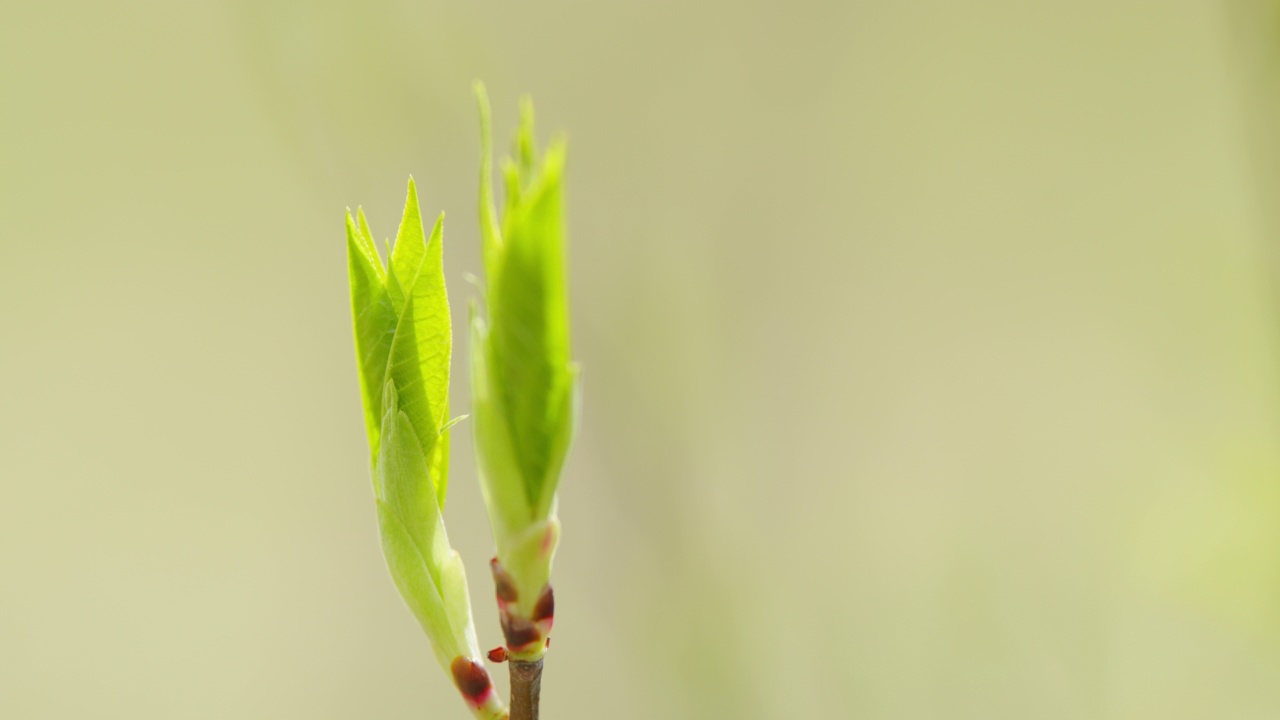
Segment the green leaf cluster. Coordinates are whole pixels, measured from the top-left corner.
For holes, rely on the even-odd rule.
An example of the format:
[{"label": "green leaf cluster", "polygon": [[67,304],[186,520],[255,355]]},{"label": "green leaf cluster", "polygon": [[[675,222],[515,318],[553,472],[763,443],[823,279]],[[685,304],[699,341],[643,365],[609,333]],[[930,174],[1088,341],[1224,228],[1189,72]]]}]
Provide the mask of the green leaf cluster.
[{"label": "green leaf cluster", "polygon": [[505,195],[501,218],[494,205],[489,105],[482,85],[476,85],[481,117],[482,161],[480,192],[480,220],[486,281],[484,307],[471,307],[473,411],[482,482],[501,562],[517,581],[522,607],[531,604],[546,583],[560,527],[555,515],[556,490],[577,423],[580,369],[572,362],[565,261],[564,184],[567,144],[563,138],[554,139],[543,153],[534,140],[534,110],[528,98],[523,101],[513,155],[505,160],[501,169]]},{"label": "green leaf cluster", "polygon": [[[533,106],[525,99],[513,155],[501,167],[506,192],[501,219],[494,204],[488,103],[481,85],[477,87],[484,136],[480,220],[487,285],[483,305],[471,305],[473,409],[482,488],[499,552],[494,567],[501,623],[512,659],[533,660],[542,656],[554,618],[554,600],[548,580],[561,529],[556,514],[556,492],[578,415],[579,371],[571,356],[565,262],[564,189],[566,143],[558,138],[543,153],[534,142]],[[448,542],[442,515],[448,487],[449,437],[449,382],[453,334],[443,270],[443,213],[427,234],[412,179],[394,244],[387,243],[385,263],[363,212],[347,213],[346,226],[354,334],[379,527],[388,567],[402,596],[430,638],[437,660],[448,670],[476,716],[488,720],[507,716],[480,663],[462,562]]]},{"label": "green leaf cluster", "polygon": [[451,324],[443,270],[443,213],[428,236],[425,232],[414,184],[410,178],[406,203],[394,245],[387,248],[388,261],[383,263],[363,212],[346,216],[347,241],[354,331],[382,545],[391,573],[402,596],[430,638],[438,660],[446,670],[459,655],[479,660],[463,566],[458,555],[449,545],[441,514],[446,496],[449,446],[448,395],[451,348]]}]

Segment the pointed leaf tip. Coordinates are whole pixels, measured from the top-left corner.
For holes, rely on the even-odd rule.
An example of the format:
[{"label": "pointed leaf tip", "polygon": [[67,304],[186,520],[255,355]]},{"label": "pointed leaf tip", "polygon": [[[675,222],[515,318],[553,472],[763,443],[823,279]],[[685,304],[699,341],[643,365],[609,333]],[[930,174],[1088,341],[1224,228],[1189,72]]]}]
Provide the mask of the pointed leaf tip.
[{"label": "pointed leaf tip", "polygon": [[411,292],[425,253],[426,239],[415,185],[411,176],[407,185],[406,200],[395,242],[391,249],[390,266],[401,292],[392,291],[398,308],[402,308],[404,303],[404,295]]}]

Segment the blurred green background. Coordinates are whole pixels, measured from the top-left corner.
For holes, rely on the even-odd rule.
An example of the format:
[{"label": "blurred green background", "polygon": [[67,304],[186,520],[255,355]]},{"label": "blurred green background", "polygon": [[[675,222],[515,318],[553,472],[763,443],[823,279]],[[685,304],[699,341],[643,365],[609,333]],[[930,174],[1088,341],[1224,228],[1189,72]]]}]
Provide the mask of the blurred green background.
[{"label": "blurred green background", "polygon": [[[510,135],[520,92],[533,93],[542,131],[569,131],[571,251],[576,350],[586,369],[585,424],[562,485],[557,628],[545,680],[544,718],[581,718],[1280,718],[1280,8],[1273,0],[878,1],[346,2],[223,0],[8,3],[0,12],[0,718],[465,718],[465,712],[388,579],[378,547],[349,323],[342,210],[363,204],[379,236],[392,236],[411,172],[428,213],[446,209],[446,260],[459,328],[479,265],[476,214],[478,132],[470,81],[487,80],[500,142]],[[482,646],[500,644],[485,563],[492,551],[467,432],[459,432],[447,523],[468,565]],[[463,338],[456,356],[455,410],[469,407]]]}]

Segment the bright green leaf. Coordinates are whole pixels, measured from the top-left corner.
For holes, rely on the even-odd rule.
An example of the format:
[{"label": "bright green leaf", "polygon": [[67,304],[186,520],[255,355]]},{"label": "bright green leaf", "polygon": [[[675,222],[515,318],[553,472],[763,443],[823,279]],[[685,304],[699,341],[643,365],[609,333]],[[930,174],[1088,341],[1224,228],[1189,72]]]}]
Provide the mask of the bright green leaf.
[{"label": "bright green leaf", "polygon": [[556,411],[564,404],[563,397],[569,390],[569,346],[564,264],[561,180],[565,154],[563,144],[556,144],[546,155],[541,175],[529,187],[507,221],[501,270],[490,286],[490,360],[496,392],[501,395],[512,443],[524,476],[526,496],[530,505],[540,505],[552,459],[553,438],[558,434]]},{"label": "bright green leaf", "polygon": [[479,209],[483,259],[486,271],[492,277],[497,273],[497,259],[501,244],[497,214],[495,207],[492,189],[492,153],[490,108],[484,85],[478,81],[473,85],[480,114],[482,160],[480,172]]},{"label": "bright green leaf", "polygon": [[[396,238],[390,256],[389,266],[400,288],[408,289],[413,287],[426,250],[426,239],[414,181],[411,176],[408,182],[406,201]],[[392,294],[398,310],[403,307],[405,296]]]},{"label": "bright green leaf", "polygon": [[471,369],[473,414],[477,450],[483,494],[489,516],[500,545],[505,542],[504,538],[518,531],[532,520],[521,471],[508,431],[505,414],[499,397],[492,389],[485,348],[488,344],[488,332],[483,320],[477,313],[473,303],[471,325]]},{"label": "bright green leaf", "polygon": [[420,444],[428,456],[439,505],[443,506],[447,488],[447,435],[441,436],[440,429],[447,418],[448,410],[447,400],[451,354],[451,324],[443,271],[442,239],[444,218],[441,214],[427,244],[417,275],[394,332],[389,358],[387,374],[396,384],[402,411],[406,414],[415,430]]},{"label": "bright green leaf", "polygon": [[378,518],[383,549],[390,573],[403,599],[429,637],[434,653],[443,668],[448,669],[453,658],[464,653],[465,646],[459,646],[441,595],[428,569],[426,561],[402,522],[383,501],[377,501]]},{"label": "bright green leaf", "polygon": [[[383,266],[363,211],[346,218],[354,323],[366,420],[373,460],[373,477],[381,539],[390,572],[401,595],[429,637],[437,659],[446,672],[460,655],[479,663],[480,657],[471,615],[465,575],[460,558],[449,545],[441,514],[447,486],[449,439],[448,386],[451,355],[451,326],[443,270],[443,214],[428,237],[424,235],[414,184],[410,178],[404,214],[394,246],[387,247],[388,265]],[[492,720],[508,716],[500,701],[493,696],[480,708],[472,708],[477,718]]]},{"label": "bright green leaf", "polygon": [[429,479],[426,460],[414,428],[400,406],[398,394],[392,382],[388,382],[384,395],[385,410],[381,430],[381,448],[375,469],[375,484],[384,550],[392,576],[407,603],[432,640],[438,658],[445,668],[459,653],[475,658],[476,652],[469,607],[457,608],[457,596],[466,596],[465,577],[460,582],[457,555],[449,545],[439,507]]},{"label": "bright green leaf", "polygon": [[534,135],[535,113],[531,98],[526,95],[520,99],[520,123],[518,128],[515,154],[517,159],[519,174],[523,181],[527,183],[532,176],[536,155],[536,149]]},{"label": "bright green leaf", "polygon": [[386,275],[385,268],[381,260],[377,250],[377,245],[364,213],[362,207],[357,207],[357,213],[358,227],[363,246],[367,249],[368,254],[377,269],[379,276],[385,280]]},{"label": "bright green leaf", "polygon": [[[564,176],[567,151],[565,141],[556,139],[542,155],[535,144],[532,104],[524,100],[512,158],[502,163],[501,176],[506,189],[503,215],[495,219],[493,207],[488,107],[482,88],[478,88],[482,125],[481,222],[487,278],[485,313],[472,312],[472,352],[473,424],[483,492],[497,542],[499,561],[518,587],[517,612],[527,618],[547,583],[559,537],[559,522],[556,516],[556,489],[576,428],[580,389],[579,368],[572,362],[565,263]],[[542,652],[541,648],[529,652],[531,660]]]},{"label": "bright green leaf", "polygon": [[396,320],[381,274],[381,264],[371,242],[366,241],[348,213],[346,218],[349,272],[355,341],[368,439],[372,458],[377,456],[379,444],[382,388]]},{"label": "bright green leaf", "polygon": [[538,496],[534,502],[534,517],[544,517],[549,513],[568,452],[577,431],[577,420],[580,415],[581,389],[581,375],[579,366],[573,363],[570,367],[568,387],[552,396],[557,402],[552,411],[551,434],[549,438],[549,458],[543,485]]},{"label": "bright green leaf", "polygon": [[[443,509],[447,493],[450,449],[450,434],[447,426],[439,430],[436,440],[432,448],[428,464],[430,476],[436,495],[438,506]],[[447,418],[448,412],[447,401],[442,415]]]},{"label": "bright green leaf", "polygon": [[449,551],[439,510],[428,474],[427,461],[414,429],[405,413],[399,406],[393,384],[388,382],[387,405],[382,424],[382,441],[377,469],[379,496],[404,523],[419,548],[435,569],[441,566]]}]

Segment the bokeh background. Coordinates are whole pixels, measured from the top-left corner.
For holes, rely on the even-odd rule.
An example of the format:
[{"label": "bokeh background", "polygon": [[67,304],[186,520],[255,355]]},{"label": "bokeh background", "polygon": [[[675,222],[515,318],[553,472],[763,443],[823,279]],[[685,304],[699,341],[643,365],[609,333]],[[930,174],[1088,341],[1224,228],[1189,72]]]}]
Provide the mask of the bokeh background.
[{"label": "bokeh background", "polygon": [[[572,287],[576,350],[586,369],[585,421],[560,493],[565,535],[555,577],[560,610],[544,688],[544,718],[1266,719],[1280,716],[1280,3],[1271,0],[817,1],[460,2],[248,0],[7,2],[0,12],[0,718],[465,718],[465,712],[386,575],[377,540],[349,323],[342,210],[363,204],[379,236],[393,236],[408,174],[416,177],[426,212],[446,211],[446,261],[458,328],[479,266],[475,197],[479,139],[470,81],[488,81],[499,142],[510,136],[521,92],[535,96],[541,129],[569,132]],[[457,432],[448,525],[468,564],[482,645],[500,644],[485,565],[491,549],[467,432]],[[455,359],[455,410],[468,409],[464,338]]]}]

